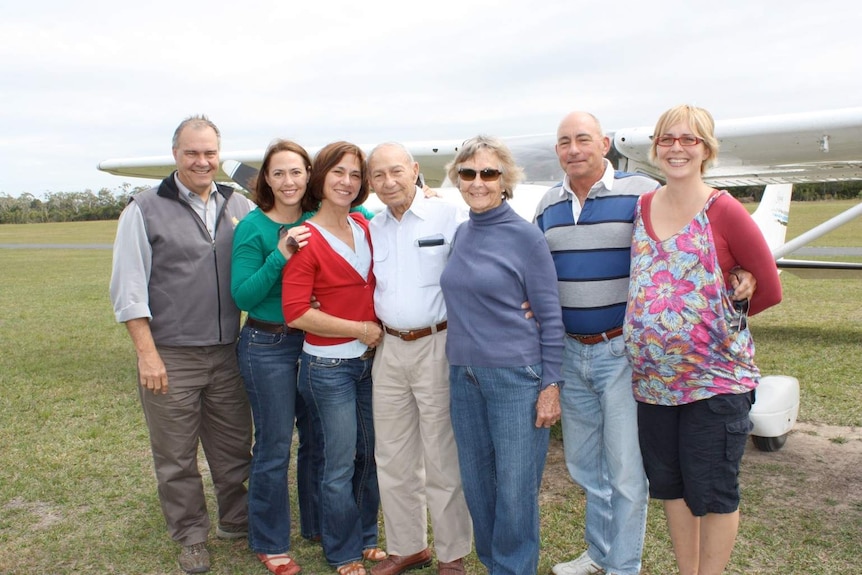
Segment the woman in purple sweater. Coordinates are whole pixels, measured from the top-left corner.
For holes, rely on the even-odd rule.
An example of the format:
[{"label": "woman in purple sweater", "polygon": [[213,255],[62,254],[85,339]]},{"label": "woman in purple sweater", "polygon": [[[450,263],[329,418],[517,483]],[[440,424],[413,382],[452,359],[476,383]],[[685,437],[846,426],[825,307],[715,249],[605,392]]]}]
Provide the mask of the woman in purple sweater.
[{"label": "woman in purple sweater", "polygon": [[[457,230],[448,263],[440,279],[449,320],[446,350],[450,365],[451,413],[465,495],[472,516],[477,555],[492,575],[535,575],[539,562],[539,515],[538,496],[549,440],[549,428],[560,418],[559,392],[564,333],[554,265],[544,235],[537,227],[520,217],[506,202],[522,175],[506,145],[497,139],[479,135],[465,142],[448,169],[449,179],[456,183],[470,210],[470,218]],[[520,304],[528,300],[535,319],[526,319]]]}]

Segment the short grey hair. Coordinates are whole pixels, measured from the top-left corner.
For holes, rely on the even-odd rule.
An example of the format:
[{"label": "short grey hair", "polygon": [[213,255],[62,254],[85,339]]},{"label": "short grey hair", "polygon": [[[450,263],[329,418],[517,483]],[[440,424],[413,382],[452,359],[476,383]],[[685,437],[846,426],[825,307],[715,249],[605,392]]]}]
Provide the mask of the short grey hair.
[{"label": "short grey hair", "polygon": [[524,179],[524,170],[516,165],[512,152],[501,139],[491,136],[479,135],[465,141],[459,149],[455,158],[446,167],[448,179],[457,186],[460,179],[458,173],[461,164],[473,158],[480,149],[486,149],[495,154],[501,162],[501,184],[503,197],[510,200],[513,196],[513,188]]},{"label": "short grey hair", "polygon": [[205,115],[201,114],[190,116],[183,120],[176,129],[173,135],[172,142],[172,149],[176,150],[178,147],[179,136],[184,129],[188,127],[198,129],[208,127],[213,129],[216,135],[219,148],[220,150],[221,139],[220,132],[216,125]]}]

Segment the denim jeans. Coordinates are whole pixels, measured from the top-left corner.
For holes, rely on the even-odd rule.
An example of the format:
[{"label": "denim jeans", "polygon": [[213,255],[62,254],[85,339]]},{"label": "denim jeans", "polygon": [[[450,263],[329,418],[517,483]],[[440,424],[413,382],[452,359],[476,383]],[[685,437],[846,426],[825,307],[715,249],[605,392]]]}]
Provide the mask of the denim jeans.
[{"label": "denim jeans", "polygon": [[322,439],[315,435],[320,426],[314,423],[314,413],[307,405],[301,394],[297,391],[295,407],[298,442],[296,473],[298,500],[300,515],[300,528],[302,537],[309,540],[319,539],[321,535],[320,514],[320,482],[323,465]]},{"label": "denim jeans", "polygon": [[318,428],[316,436],[323,440],[323,464],[320,483],[321,521],[322,543],[326,560],[335,567],[361,559],[363,549],[376,547],[378,535],[377,519],[380,502],[373,448],[375,442],[372,415],[371,360],[323,358],[303,352],[300,359],[299,390],[313,415],[313,421]]},{"label": "denim jeans", "polygon": [[541,365],[523,367],[493,368],[450,366],[450,395],[451,417],[458,450],[460,471],[467,504],[472,516],[476,553],[491,575],[535,575],[539,557],[539,512],[538,497],[549,441],[549,429],[535,427],[536,407],[541,381]]},{"label": "denim jeans", "polygon": [[[287,552],[290,547],[290,506],[287,477],[289,466],[297,393],[297,364],[303,341],[303,333],[276,334],[244,326],[240,334],[237,351],[240,370],[252,410],[254,426],[254,440],[249,485],[249,546],[254,552],[272,554]],[[318,515],[311,494],[304,493],[300,483],[300,508],[303,515]],[[300,430],[300,444],[305,440],[307,450],[312,448],[308,437]]]},{"label": "denim jeans", "polygon": [[640,570],[648,501],[648,486],[639,447],[636,404],[632,392],[632,375],[625,352],[624,337],[619,337],[593,345],[586,345],[566,337],[562,367],[565,384],[561,391],[562,426],[566,461],[571,476],[586,492],[585,536],[590,557],[605,570],[622,575],[636,575]]}]

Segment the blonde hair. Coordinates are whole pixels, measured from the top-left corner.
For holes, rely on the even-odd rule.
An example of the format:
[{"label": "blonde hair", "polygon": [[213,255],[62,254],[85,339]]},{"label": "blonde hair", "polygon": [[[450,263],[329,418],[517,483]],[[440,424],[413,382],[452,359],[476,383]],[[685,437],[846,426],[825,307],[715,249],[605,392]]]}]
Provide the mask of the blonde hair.
[{"label": "blonde hair", "polygon": [[719,149],[719,142],[714,134],[714,121],[712,116],[706,109],[685,104],[674,107],[664,112],[656,123],[649,152],[649,160],[653,165],[657,165],[657,138],[665,133],[669,128],[678,123],[687,123],[694,135],[702,139],[707,155],[700,168],[701,175],[714,164],[717,158]]}]

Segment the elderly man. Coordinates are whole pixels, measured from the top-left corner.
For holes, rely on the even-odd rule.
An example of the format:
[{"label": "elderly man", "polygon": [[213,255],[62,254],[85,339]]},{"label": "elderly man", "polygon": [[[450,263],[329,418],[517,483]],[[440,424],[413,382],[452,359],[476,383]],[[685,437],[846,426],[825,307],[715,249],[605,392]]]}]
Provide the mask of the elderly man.
[{"label": "elderly man", "polygon": [[462,558],[471,551],[472,535],[471,522],[461,485],[457,452],[449,412],[449,372],[445,354],[446,332],[446,310],[438,280],[447,260],[455,230],[466,217],[466,206],[462,208],[437,198],[426,198],[416,185],[419,169],[408,150],[399,144],[387,143],[374,148],[367,161],[371,186],[387,208],[371,220],[370,229],[374,251],[374,272],[378,282],[374,296],[376,314],[384,324],[385,335],[373,363],[373,414],[376,437],[375,454],[389,556],[371,569],[372,575],[395,575],[432,563],[427,536],[427,508],[431,514],[439,575],[465,574]]},{"label": "elderly man", "polygon": [[[571,112],[559,124],[555,149],[565,174],[564,180],[547,191],[537,207],[536,220],[546,237],[554,257],[566,333],[562,372],[566,382],[561,392],[562,425],[566,462],[571,476],[586,492],[585,552],[576,559],[553,566],[555,575],[586,575],[597,574],[636,575],[640,570],[648,500],[648,488],[639,446],[636,403],[632,393],[632,374],[625,352],[622,330],[628,292],[631,240],[637,197],[660,186],[655,180],[644,176],[615,171],[605,156],[611,144],[594,115],[584,112]],[[740,295],[750,296],[754,288],[753,277],[747,272],[740,274],[744,284],[735,286]]]},{"label": "elderly man", "polygon": [[149,431],[161,505],[170,536],[182,546],[178,563],[188,574],[208,571],[210,559],[205,545],[210,525],[197,457],[199,442],[203,446],[215,488],[219,520],[216,536],[231,539],[247,536],[247,493],[244,484],[248,477],[251,454],[251,415],[237,364],[236,349],[240,313],[230,296],[230,264],[234,227],[248,212],[252,203],[231,189],[213,182],[219,166],[220,135],[216,126],[203,115],[184,119],[174,133],[172,149],[177,169],[158,186],[133,196],[120,217],[115,243],[110,291],[116,319],[125,324],[136,349],[140,399]]}]

